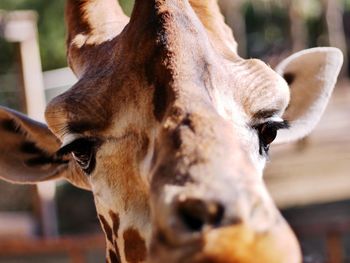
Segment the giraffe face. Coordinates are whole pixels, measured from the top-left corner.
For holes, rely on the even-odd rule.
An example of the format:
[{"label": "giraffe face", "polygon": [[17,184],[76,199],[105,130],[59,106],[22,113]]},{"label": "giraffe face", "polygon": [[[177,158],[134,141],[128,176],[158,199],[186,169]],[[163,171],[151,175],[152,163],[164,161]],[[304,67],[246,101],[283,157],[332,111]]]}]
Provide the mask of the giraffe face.
[{"label": "giraffe face", "polygon": [[[287,59],[275,71],[261,61],[241,58],[235,53],[236,43],[229,37],[215,1],[175,0],[137,1],[130,22],[122,15],[116,19],[109,19],[121,11],[114,0],[76,2],[68,0],[69,48],[68,56],[71,67],[79,77],[79,82],[68,91],[54,99],[47,107],[46,118],[52,134],[11,111],[0,109],[0,120],[15,122],[27,139],[40,139],[39,133],[49,137],[51,142],[58,138],[63,143],[52,159],[46,157],[57,146],[37,144],[40,149],[29,154],[45,153],[44,159],[32,158],[35,162],[26,162],[35,168],[51,159],[56,164],[40,169],[40,181],[60,175],[79,187],[89,189],[93,192],[99,218],[107,239],[107,256],[110,262],[213,262],[217,263],[252,262],[300,262],[300,253],[297,241],[270,198],[262,179],[262,175],[269,147],[276,137],[279,142],[299,138],[307,134],[316,124],[327,103],[341,66],[341,54],[335,49],[321,48],[299,53]],[[22,177],[15,178],[16,173],[24,174],[11,168],[15,176],[6,172],[7,180],[24,182]],[[28,157],[20,146],[16,159]],[[6,156],[0,153],[0,165],[7,165]],[[0,132],[7,136],[6,125],[0,125]],[[14,149],[17,145],[12,137],[8,140]]]},{"label": "giraffe face", "polygon": [[[55,127],[57,133],[61,132],[63,142],[62,153],[73,153],[75,167],[94,193],[97,208],[103,228],[106,232],[109,251],[126,259],[129,253],[124,236],[131,231],[137,231],[139,246],[154,252],[152,262],[163,262],[175,250],[174,262],[183,262],[184,258],[213,257],[212,252],[202,255],[207,240],[213,231],[233,230],[247,227],[252,234],[265,233],[272,228],[280,228],[290,235],[288,228],[271,202],[261,180],[262,171],[268,151],[262,146],[260,127],[271,123],[284,123],[281,116],[289,100],[289,90],[284,80],[260,61],[238,59],[233,63],[213,54],[208,56],[200,51],[189,58],[185,76],[165,68],[158,72],[145,72],[140,76],[131,76],[120,72],[130,72],[129,68],[103,71],[104,75],[82,78],[76,86],[53,101],[47,109],[47,117],[50,127]],[[149,52],[152,56],[145,60],[144,64],[156,71],[161,58]],[[254,78],[255,72],[265,72],[256,84]],[[238,237],[228,235],[223,242],[238,238],[234,243],[241,243]],[[112,214],[116,214],[120,223],[116,229]],[[193,250],[187,251],[188,242],[193,243]],[[176,252],[182,248],[187,248],[182,255]],[[97,98],[94,91],[97,87],[100,91]],[[68,120],[59,116],[63,111]],[[92,100],[99,103],[91,108]],[[121,237],[121,241],[116,240],[115,236]],[[86,93],[80,90],[91,90]],[[269,93],[275,94],[270,98]]]},{"label": "giraffe face", "polygon": [[[232,254],[228,250],[217,253],[210,248],[212,242],[231,242],[244,245],[245,235],[252,235],[252,247],[278,246],[277,232],[281,232],[292,252],[298,251],[295,239],[272,203],[261,180],[262,173],[268,149],[279,128],[286,128],[282,115],[289,102],[289,88],[283,78],[259,60],[246,60],[236,57],[230,60],[222,56],[212,45],[204,28],[188,4],[179,4],[173,7],[164,3],[148,25],[143,27],[137,17],[116,39],[100,44],[99,48],[86,46],[84,52],[98,52],[90,56],[99,57],[101,62],[81,66],[81,60],[72,60],[73,68],[84,69],[81,79],[72,89],[53,100],[47,108],[46,115],[49,126],[62,140],[61,154],[72,154],[76,167],[93,192],[98,212],[110,246],[119,247],[113,252],[128,261],[128,248],[126,239],[115,240],[109,233],[113,223],[110,213],[117,214],[120,222],[116,235],[122,237],[131,231],[137,231],[139,246],[150,251],[151,262],[163,262],[167,259],[176,262],[203,260],[221,261],[220,256]],[[279,252],[273,257],[267,253],[260,251],[270,263],[280,258]],[[230,261],[234,262],[242,257],[235,254]],[[280,247],[280,251],[287,254],[291,253]],[[140,256],[137,261],[146,260]],[[135,27],[140,29],[135,35]]]}]

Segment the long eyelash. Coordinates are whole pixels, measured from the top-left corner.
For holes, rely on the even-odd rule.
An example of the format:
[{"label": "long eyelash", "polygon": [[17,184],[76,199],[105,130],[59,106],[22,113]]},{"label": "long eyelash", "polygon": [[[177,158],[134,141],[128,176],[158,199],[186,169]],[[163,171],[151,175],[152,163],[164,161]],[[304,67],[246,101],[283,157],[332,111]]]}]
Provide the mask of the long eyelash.
[{"label": "long eyelash", "polygon": [[58,150],[56,154],[61,157],[62,156],[64,156],[73,152],[73,151],[82,147],[86,147],[87,145],[88,144],[95,145],[99,143],[101,141],[96,138],[80,138],[78,139],[73,141],[73,142],[66,145]]},{"label": "long eyelash", "polygon": [[264,125],[266,125],[270,128],[273,128],[277,130],[285,129],[289,129],[290,127],[289,121],[285,120],[281,122],[276,122],[270,121],[272,122],[268,122]]},{"label": "long eyelash", "polygon": [[267,125],[267,127],[272,128],[276,129],[274,130],[289,129],[290,127],[289,121],[285,120],[283,121],[278,122],[274,121],[269,121],[265,123],[262,123],[257,125],[251,126],[253,127],[251,128],[258,129],[263,125]]},{"label": "long eyelash", "polygon": [[[274,121],[270,121],[265,123],[253,126],[254,129],[258,130],[263,126],[267,126],[267,128],[273,129],[276,131],[283,129],[287,129],[290,128],[290,125],[288,121],[284,120],[285,121],[278,122]],[[269,154],[268,155],[268,150],[263,150],[263,145],[261,140],[259,136],[259,141],[260,145],[259,150],[260,155],[263,155],[268,158]]]}]

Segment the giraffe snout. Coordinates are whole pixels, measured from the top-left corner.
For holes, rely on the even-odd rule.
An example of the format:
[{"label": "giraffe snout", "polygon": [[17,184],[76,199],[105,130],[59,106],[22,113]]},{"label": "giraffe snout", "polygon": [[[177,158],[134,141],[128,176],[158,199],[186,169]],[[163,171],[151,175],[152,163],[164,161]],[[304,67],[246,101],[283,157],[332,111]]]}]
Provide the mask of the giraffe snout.
[{"label": "giraffe snout", "polygon": [[[174,262],[199,263],[203,262],[228,263],[234,262],[251,263],[256,262],[257,258],[262,259],[258,262],[281,263],[301,263],[298,243],[292,231],[273,204],[258,195],[253,198],[251,197],[244,201],[235,199],[228,201],[217,193],[215,197],[208,198],[199,195],[181,194],[174,196],[172,207],[166,224],[160,229],[153,245],[154,258],[161,262],[171,254],[174,258]],[[181,253],[180,248],[184,249]]]},{"label": "giraffe snout", "polygon": [[208,200],[204,200],[192,198],[187,198],[189,199],[178,200],[175,206],[175,211],[177,220],[183,225],[188,232],[198,232],[202,231],[206,227],[216,227],[221,225],[223,221],[225,210],[224,206],[220,203],[215,201]]},{"label": "giraffe snout", "polygon": [[170,216],[172,219],[169,225],[169,232],[175,231],[174,236],[182,236],[194,234],[202,234],[213,229],[236,226],[245,224],[250,226],[252,230],[259,232],[266,231],[280,219],[280,215],[275,207],[270,204],[259,199],[252,202],[245,200],[226,200],[218,196],[217,198],[195,197],[181,195],[174,198],[172,211]]}]

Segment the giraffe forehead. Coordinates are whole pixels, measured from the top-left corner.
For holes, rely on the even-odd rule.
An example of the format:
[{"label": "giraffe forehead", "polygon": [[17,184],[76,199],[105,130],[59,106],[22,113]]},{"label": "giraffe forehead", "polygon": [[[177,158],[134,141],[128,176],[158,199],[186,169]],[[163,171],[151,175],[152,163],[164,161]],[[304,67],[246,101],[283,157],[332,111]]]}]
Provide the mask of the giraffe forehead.
[{"label": "giraffe forehead", "polygon": [[82,79],[68,91],[51,101],[46,110],[46,117],[48,125],[58,137],[62,139],[65,135],[72,134],[84,134],[89,135],[98,134],[102,135],[109,129],[112,133],[117,129],[115,136],[122,135],[119,131],[127,129],[141,129],[145,124],[146,118],[149,122],[152,118],[153,100],[153,88],[144,80],[144,76],[137,71],[132,76],[126,75],[120,76],[118,71],[95,75],[93,78],[88,77]]},{"label": "giraffe forehead", "polygon": [[247,60],[240,60],[232,67],[231,74],[231,82],[234,99],[242,108],[249,118],[253,118],[257,113],[270,111],[271,112],[276,112],[276,114],[282,114],[289,102],[290,98],[290,92],[289,87],[286,81],[266,64],[258,59],[251,59]]}]

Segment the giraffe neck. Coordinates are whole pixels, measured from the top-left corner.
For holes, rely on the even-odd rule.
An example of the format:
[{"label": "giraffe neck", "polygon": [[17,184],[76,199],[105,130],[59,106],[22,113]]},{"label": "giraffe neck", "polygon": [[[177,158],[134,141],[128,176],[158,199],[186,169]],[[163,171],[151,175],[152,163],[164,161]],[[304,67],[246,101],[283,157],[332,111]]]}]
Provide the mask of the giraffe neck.
[{"label": "giraffe neck", "polygon": [[108,263],[134,263],[145,262],[147,257],[147,248],[149,244],[151,231],[150,224],[145,224],[141,222],[140,218],[136,218],[138,222],[127,220],[131,216],[126,214],[122,215],[110,210],[106,213],[99,213],[98,216],[102,227],[106,237],[106,258]]}]

